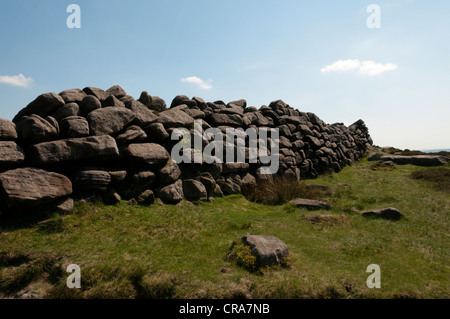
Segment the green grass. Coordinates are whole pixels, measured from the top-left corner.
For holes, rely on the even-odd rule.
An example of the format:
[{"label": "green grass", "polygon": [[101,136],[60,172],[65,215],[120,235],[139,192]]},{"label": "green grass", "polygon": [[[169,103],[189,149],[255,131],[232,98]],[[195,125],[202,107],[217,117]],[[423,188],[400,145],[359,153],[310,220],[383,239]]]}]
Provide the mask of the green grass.
[{"label": "green grass", "polygon": [[[43,298],[406,298],[450,298],[449,247],[449,224],[450,202],[447,192],[434,188],[428,181],[412,179],[411,174],[424,168],[409,166],[398,166],[390,170],[381,169],[375,170],[364,160],[336,174],[328,175],[305,183],[329,185],[336,191],[319,198],[333,206],[331,211],[310,212],[287,204],[280,206],[265,206],[235,195],[217,199],[209,203],[194,204],[183,202],[176,206],[154,204],[150,207],[132,206],[122,202],[116,206],[107,206],[100,203],[77,205],[73,214],[66,215],[56,214],[0,220],[0,297],[9,298],[19,297],[24,291],[33,291]],[[266,272],[262,275],[248,270],[227,256],[233,243],[246,234],[274,235],[286,243],[290,251],[290,267]],[[363,210],[396,206],[406,217],[398,222],[363,218],[360,214]],[[82,290],[69,290],[65,284],[68,274],[64,270],[71,263],[81,266]],[[371,264],[378,264],[381,268],[382,289],[368,289],[366,267]],[[330,214],[336,217],[322,218],[317,214]]]}]

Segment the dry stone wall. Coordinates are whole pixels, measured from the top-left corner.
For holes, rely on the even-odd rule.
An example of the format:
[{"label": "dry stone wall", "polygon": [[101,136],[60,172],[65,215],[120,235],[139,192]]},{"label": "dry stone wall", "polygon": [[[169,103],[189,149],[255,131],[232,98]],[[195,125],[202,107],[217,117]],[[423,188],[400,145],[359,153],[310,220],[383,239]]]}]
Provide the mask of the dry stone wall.
[{"label": "dry stone wall", "polygon": [[[261,174],[262,163],[214,163],[176,164],[171,157],[171,150],[178,141],[173,141],[170,136],[175,129],[183,127],[195,134],[193,127],[195,120],[202,120],[202,130],[214,127],[224,131],[228,128],[258,129],[265,128],[275,128],[279,130],[279,169],[276,175],[294,179],[313,178],[326,171],[337,171],[363,157],[372,140],[362,119],[347,128],[343,123],[327,124],[314,114],[301,112],[278,100],[260,108],[248,107],[245,99],[226,103],[222,101],[207,102],[197,97],[192,98],[182,95],[175,97],[168,108],[164,100],[143,91],[137,101],[117,85],[106,90],[90,87],[40,95],[16,115],[12,121],[0,119],[0,207],[3,212],[13,212],[23,209],[46,207],[69,211],[73,208],[73,198],[100,197],[107,203],[115,203],[123,199],[149,204],[157,197],[167,203],[177,203],[184,198],[191,200],[205,200],[224,195],[240,193],[243,185],[255,184],[258,179],[274,177]],[[203,137],[203,147],[211,141]]]}]

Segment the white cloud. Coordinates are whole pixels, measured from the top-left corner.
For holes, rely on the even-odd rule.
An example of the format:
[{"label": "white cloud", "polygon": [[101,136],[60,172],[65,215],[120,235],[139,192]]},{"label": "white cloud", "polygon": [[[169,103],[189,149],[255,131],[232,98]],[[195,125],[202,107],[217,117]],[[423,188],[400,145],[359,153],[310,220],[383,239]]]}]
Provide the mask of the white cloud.
[{"label": "white cloud", "polygon": [[366,61],[361,64],[359,71],[361,74],[371,76],[375,76],[383,73],[388,71],[392,71],[397,69],[397,66],[391,63],[385,64],[378,63],[371,61]]},{"label": "white cloud", "polygon": [[327,66],[321,69],[321,72],[340,71],[346,71],[350,70],[357,69],[359,68],[361,64],[359,60],[352,60],[348,59],[350,60],[339,60],[330,65]]},{"label": "white cloud", "polygon": [[325,73],[326,72],[347,71],[354,70],[358,69],[360,74],[368,76],[376,76],[388,71],[392,71],[397,69],[397,65],[390,63],[384,64],[371,61],[365,61],[361,62],[359,59],[352,60],[339,60],[330,65],[327,66],[321,69],[321,72]]},{"label": "white cloud", "polygon": [[192,84],[196,85],[202,89],[207,90],[211,89],[212,87],[212,85],[208,82],[212,82],[212,80],[208,80],[207,82],[195,76],[190,76],[192,77],[182,78],[180,82]]},{"label": "white cloud", "polygon": [[23,87],[27,88],[33,81],[31,77],[26,77],[22,74],[18,74],[20,75],[8,76],[0,76],[0,83],[10,84],[11,85],[16,86]]}]

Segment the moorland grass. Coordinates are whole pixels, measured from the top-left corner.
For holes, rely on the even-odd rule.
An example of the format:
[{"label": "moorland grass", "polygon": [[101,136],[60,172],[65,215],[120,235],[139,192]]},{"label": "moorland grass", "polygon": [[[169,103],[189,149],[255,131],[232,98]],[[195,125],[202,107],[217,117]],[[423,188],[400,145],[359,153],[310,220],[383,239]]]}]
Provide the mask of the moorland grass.
[{"label": "moorland grass", "polygon": [[[331,211],[312,212],[285,204],[276,206],[259,204],[239,195],[227,196],[210,202],[195,204],[184,201],[176,206],[156,204],[149,207],[128,205],[125,201],[113,206],[101,204],[77,204],[73,213],[65,215],[52,213],[28,217],[3,217],[0,221],[0,298],[15,298],[27,291],[37,292],[41,298],[450,298],[449,247],[449,222],[450,200],[446,191],[436,188],[426,180],[413,178],[411,174],[424,169],[412,166],[395,166],[393,170],[374,169],[364,160],[336,174],[321,176],[315,180],[302,182],[329,186],[335,189],[333,193],[322,194],[320,199],[334,207]],[[261,273],[252,272],[228,257],[233,242],[248,234],[274,235],[287,243],[290,253],[290,267]],[[363,210],[396,206],[406,217],[397,222],[363,218],[360,214]],[[81,268],[81,289],[67,289],[65,268],[70,264],[78,264]],[[378,264],[381,268],[382,289],[368,289],[366,268],[371,264]],[[321,213],[336,217],[318,218]]]}]

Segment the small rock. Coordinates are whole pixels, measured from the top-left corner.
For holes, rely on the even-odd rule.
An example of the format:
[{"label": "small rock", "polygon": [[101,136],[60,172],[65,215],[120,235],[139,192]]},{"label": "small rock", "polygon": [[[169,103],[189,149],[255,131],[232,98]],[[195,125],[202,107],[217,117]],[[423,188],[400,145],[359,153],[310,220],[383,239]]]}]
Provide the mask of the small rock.
[{"label": "small rock", "polygon": [[250,235],[242,237],[243,244],[250,247],[252,255],[256,257],[256,261],[259,266],[268,266],[280,264],[282,260],[288,256],[289,254],[288,246],[283,242],[279,239],[273,236],[259,235]]},{"label": "small rock", "polygon": [[385,209],[380,209],[376,210],[363,212],[362,215],[365,217],[372,217],[385,219],[392,220],[400,220],[403,216],[399,210],[395,208],[383,208]]}]

